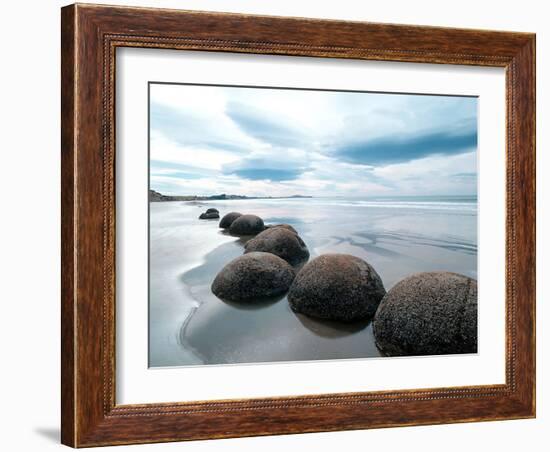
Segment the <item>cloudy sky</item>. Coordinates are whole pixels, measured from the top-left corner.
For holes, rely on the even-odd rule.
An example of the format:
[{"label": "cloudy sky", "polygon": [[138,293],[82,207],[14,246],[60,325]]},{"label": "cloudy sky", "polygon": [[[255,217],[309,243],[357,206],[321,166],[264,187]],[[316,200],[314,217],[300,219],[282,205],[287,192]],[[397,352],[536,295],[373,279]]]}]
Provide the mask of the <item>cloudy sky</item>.
[{"label": "cloudy sky", "polygon": [[289,196],[294,194],[320,196],[467,195],[476,194],[477,98],[415,95],[179,85],[150,84],[150,172],[151,188],[165,194],[193,195],[232,194],[254,196]]}]

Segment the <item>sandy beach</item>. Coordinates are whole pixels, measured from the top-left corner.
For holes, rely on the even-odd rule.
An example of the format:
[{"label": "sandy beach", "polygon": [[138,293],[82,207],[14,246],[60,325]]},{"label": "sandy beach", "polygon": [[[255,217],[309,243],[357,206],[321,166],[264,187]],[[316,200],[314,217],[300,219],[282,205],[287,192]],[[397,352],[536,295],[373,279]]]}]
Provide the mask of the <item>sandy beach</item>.
[{"label": "sandy beach", "polygon": [[473,197],[416,197],[412,198],[370,198],[257,199],[198,202],[154,202],[150,204],[149,363],[151,367],[292,361],[376,357],[381,355],[375,345],[370,321],[348,324],[317,320],[292,312],[285,297],[251,305],[224,302],[212,294],[210,286],[217,273],[230,261],[243,253],[244,238],[232,237],[218,228],[218,220],[199,220],[198,215],[208,207],[218,208],[221,216],[230,211],[258,214],[267,223],[287,223],[296,228],[308,247],[312,258],[325,253],[348,253],[366,260],[377,270],[387,291],[398,281],[411,273],[439,270],[451,271],[477,278],[477,199]]}]

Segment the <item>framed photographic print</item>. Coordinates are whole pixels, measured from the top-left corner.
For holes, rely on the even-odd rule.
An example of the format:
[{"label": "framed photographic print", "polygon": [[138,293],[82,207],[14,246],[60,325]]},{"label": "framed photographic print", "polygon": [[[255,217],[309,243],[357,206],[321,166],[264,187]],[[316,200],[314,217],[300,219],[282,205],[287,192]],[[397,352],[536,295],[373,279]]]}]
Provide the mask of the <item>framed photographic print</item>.
[{"label": "framed photographic print", "polygon": [[76,4],[62,8],[62,443],[78,447],[535,417],[535,38],[533,34]]}]

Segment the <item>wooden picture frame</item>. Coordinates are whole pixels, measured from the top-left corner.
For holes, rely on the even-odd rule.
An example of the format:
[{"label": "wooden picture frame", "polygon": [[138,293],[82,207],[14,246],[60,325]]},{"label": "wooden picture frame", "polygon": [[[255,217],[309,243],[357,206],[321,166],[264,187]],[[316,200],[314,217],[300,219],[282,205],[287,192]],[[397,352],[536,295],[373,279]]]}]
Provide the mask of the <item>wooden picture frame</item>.
[{"label": "wooden picture frame", "polygon": [[[463,422],[527,418],[535,417],[535,34],[322,20],[76,4],[62,8],[62,370],[62,443],[75,447],[157,442]],[[506,383],[501,385],[461,387],[200,402],[180,402],[140,405],[116,405],[115,400],[115,123],[115,50],[120,46],[338,58],[503,67],[506,71]]]}]

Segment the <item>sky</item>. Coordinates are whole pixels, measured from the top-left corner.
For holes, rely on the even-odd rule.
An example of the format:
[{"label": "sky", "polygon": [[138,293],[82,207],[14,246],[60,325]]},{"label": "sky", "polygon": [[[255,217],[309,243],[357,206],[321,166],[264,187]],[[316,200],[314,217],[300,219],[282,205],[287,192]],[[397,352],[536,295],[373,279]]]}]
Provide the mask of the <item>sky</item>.
[{"label": "sky", "polygon": [[162,84],[150,84],[150,188],[165,194],[180,195],[212,195],[221,193],[251,196],[342,196],[351,197],[423,195],[474,195],[477,191],[477,98],[467,97],[328,91]]}]

